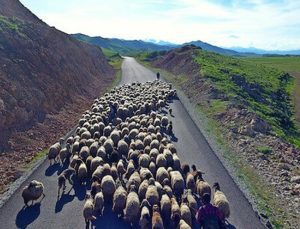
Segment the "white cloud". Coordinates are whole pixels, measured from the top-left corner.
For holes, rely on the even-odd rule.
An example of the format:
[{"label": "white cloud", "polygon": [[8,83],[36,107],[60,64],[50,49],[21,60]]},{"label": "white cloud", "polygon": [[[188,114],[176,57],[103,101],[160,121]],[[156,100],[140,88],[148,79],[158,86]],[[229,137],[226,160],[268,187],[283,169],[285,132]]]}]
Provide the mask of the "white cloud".
[{"label": "white cloud", "polygon": [[[69,33],[74,33],[79,32],[94,36],[99,35],[105,37],[115,37],[127,39],[147,39],[151,38],[179,43],[195,40],[202,40],[216,45],[228,47],[233,46],[254,46],[258,48],[271,49],[291,49],[300,48],[300,24],[299,16],[300,14],[300,1],[285,0],[272,2],[264,0],[249,0],[245,1],[233,0],[230,5],[218,4],[208,0],[175,0],[171,1],[155,0],[138,1],[140,0],[126,1],[118,0],[104,1],[88,0],[84,1],[74,0],[65,1],[53,0],[57,5],[53,10],[53,7],[45,8],[41,5],[36,7],[33,2],[37,4],[37,0],[23,0],[22,2],[30,8],[35,13],[49,24]],[[233,33],[236,38],[231,37]]]}]

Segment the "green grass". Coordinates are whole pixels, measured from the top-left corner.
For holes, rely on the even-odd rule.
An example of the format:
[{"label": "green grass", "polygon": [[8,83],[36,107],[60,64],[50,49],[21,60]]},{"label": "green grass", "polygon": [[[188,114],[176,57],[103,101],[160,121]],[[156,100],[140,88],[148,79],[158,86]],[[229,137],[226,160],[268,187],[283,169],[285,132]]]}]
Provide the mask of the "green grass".
[{"label": "green grass", "polygon": [[272,153],[272,149],[268,148],[270,147],[264,146],[261,146],[257,147],[257,150],[263,154],[267,155]]},{"label": "green grass", "polygon": [[35,164],[41,159],[45,157],[47,155],[48,149],[43,149],[45,150],[40,151],[34,156],[30,162],[22,166],[23,167],[19,170],[23,171],[26,171],[32,169]]},{"label": "green grass", "polygon": [[[291,100],[291,95],[294,88],[294,82],[292,77],[281,70],[274,68],[251,62],[248,58],[239,59],[239,58],[230,57],[200,50],[198,50],[194,57],[195,62],[199,64],[201,76],[209,79],[216,88],[227,95],[230,99],[234,98],[239,100],[243,104],[247,106],[249,110],[253,111],[260,117],[272,125],[274,132],[285,139],[299,147],[300,147],[299,135],[299,131],[295,125],[293,118],[294,110]],[[239,85],[232,79],[237,76],[245,82]]]}]

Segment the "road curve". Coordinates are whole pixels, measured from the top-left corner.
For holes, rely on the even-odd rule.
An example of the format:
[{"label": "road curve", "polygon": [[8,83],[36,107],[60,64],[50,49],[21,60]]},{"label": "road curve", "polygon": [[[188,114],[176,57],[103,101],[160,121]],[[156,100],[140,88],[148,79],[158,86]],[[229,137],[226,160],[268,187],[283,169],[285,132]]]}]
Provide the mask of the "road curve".
[{"label": "road curve", "polygon": [[[4,205],[0,210],[0,229],[9,228],[37,228],[41,229],[46,228],[85,228],[85,225],[82,213],[86,188],[75,184],[75,189],[63,195],[61,199],[57,202],[57,174],[60,169],[58,165],[49,167],[49,162],[45,161],[12,196]],[[206,172],[205,177],[211,184],[217,180],[220,184],[222,189],[227,196],[231,207],[231,215],[229,221],[234,227],[243,229],[264,228],[250,205],[242,193],[233,181],[226,170],[213,152],[205,139],[179,100],[175,100],[171,105],[175,117],[170,117],[174,123],[175,143],[180,156],[183,161],[196,164],[202,170]],[[122,67],[122,77],[121,84],[135,82],[133,81],[145,82],[156,78],[155,73],[137,63],[133,58],[126,57],[123,62]],[[46,196],[41,204],[36,204],[32,207],[23,210],[23,201],[21,195],[22,188],[32,179],[40,180],[44,183]],[[106,210],[105,216],[95,222],[96,228],[129,228],[124,223],[108,210]],[[65,190],[68,191],[69,187]]]}]

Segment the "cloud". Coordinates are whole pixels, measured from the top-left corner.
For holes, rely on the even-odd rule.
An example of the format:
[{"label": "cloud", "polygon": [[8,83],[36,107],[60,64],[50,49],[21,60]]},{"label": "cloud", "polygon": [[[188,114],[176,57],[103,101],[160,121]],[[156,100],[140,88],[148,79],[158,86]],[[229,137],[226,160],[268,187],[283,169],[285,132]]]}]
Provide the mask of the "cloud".
[{"label": "cloud", "polygon": [[300,22],[299,18],[300,12],[300,1],[286,0],[218,0],[214,1],[204,0],[172,0],[167,1],[161,0],[146,0],[142,1],[136,0],[127,1],[117,0],[104,1],[98,0],[67,0],[63,1],[57,0],[44,0],[41,4],[41,0],[21,0],[21,2],[49,24],[69,33],[81,32],[90,35],[98,35],[106,37],[115,37],[129,39],[149,39],[166,40],[177,43],[181,43],[193,40],[200,40],[225,47],[238,46],[247,47],[251,45],[258,48],[271,49],[275,47],[281,49],[291,49],[300,48]]}]

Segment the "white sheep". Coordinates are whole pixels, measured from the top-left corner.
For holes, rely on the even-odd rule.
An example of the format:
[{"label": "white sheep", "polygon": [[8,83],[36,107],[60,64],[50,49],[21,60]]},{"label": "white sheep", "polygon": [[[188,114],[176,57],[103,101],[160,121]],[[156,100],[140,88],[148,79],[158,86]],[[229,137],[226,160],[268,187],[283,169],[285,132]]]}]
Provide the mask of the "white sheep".
[{"label": "white sheep", "polygon": [[198,170],[196,177],[197,192],[200,197],[202,198],[205,193],[209,193],[207,194],[211,195],[211,188],[208,182],[204,181],[203,176],[202,178],[202,173],[199,171]]},{"label": "white sheep", "polygon": [[161,211],[161,213],[164,219],[169,219],[171,216],[171,201],[170,197],[166,194],[163,194],[160,201]]},{"label": "white sheep", "polygon": [[162,183],[164,180],[164,179],[168,178],[166,179],[170,179],[170,177],[167,171],[164,167],[160,167],[157,169],[156,176],[156,180],[162,184]]},{"label": "white sheep", "polygon": [[94,211],[94,205],[93,200],[89,194],[86,195],[86,199],[83,209],[83,215],[85,219],[86,224],[86,228],[89,228],[89,224],[91,220],[96,220],[96,217],[93,215]]},{"label": "white sheep", "polygon": [[127,190],[128,188],[128,191],[133,184],[135,188],[137,191],[139,187],[142,181],[141,182],[141,178],[138,172],[136,170],[130,177],[127,183]]},{"label": "white sheep", "polygon": [[123,211],[126,205],[127,193],[125,189],[122,185],[121,182],[117,182],[117,188],[114,194],[113,199],[113,204],[112,209],[119,217],[119,215],[123,215]]},{"label": "white sheep", "polygon": [[149,210],[150,206],[150,205],[147,200],[144,199],[141,204],[141,214],[139,222],[139,225],[141,229],[149,229],[151,225],[151,219],[150,208]]},{"label": "white sheep", "polygon": [[50,147],[48,153],[48,157],[50,164],[51,166],[52,164],[53,159],[55,163],[56,161],[56,159],[61,149],[61,147],[60,143],[56,142],[58,143],[56,143]]},{"label": "white sheep", "polygon": [[154,204],[158,204],[160,199],[159,196],[159,195],[156,185],[155,187],[155,182],[154,178],[150,178],[149,181],[149,185],[145,195],[145,197],[152,207]]},{"label": "white sheep", "polygon": [[181,219],[185,221],[189,226],[192,226],[192,215],[190,209],[186,203],[181,203],[180,210],[181,215]]},{"label": "white sheep", "polygon": [[77,174],[80,184],[82,184],[87,177],[88,175],[88,173],[86,165],[84,162],[82,162],[79,167],[78,169],[78,173]]},{"label": "white sheep", "polygon": [[139,219],[140,209],[140,203],[139,198],[136,192],[135,193],[135,188],[133,185],[131,188],[130,186],[130,191],[127,197],[126,202],[126,206],[124,210],[124,217],[127,222],[132,225],[133,224]]},{"label": "white sheep", "polygon": [[150,163],[150,156],[147,154],[141,154],[139,157],[139,166],[141,167],[148,168],[148,167]]},{"label": "white sheep", "polygon": [[122,155],[123,155],[127,156],[128,154],[129,149],[128,145],[124,140],[120,140],[118,143],[117,148],[118,152]]},{"label": "white sheep", "polygon": [[165,154],[158,154],[157,158],[156,159],[156,166],[159,167],[167,167],[167,161],[164,155]]},{"label": "white sheep", "polygon": [[218,183],[215,183],[213,186],[215,190],[214,195],[213,202],[216,207],[222,212],[225,218],[229,218],[230,214],[230,211],[229,202],[226,197],[224,193],[221,190],[220,192],[220,187]]},{"label": "white sheep", "polygon": [[185,184],[182,176],[180,172],[178,171],[172,171],[170,172],[171,182],[171,186],[175,195],[177,196],[181,196],[184,190]]}]

